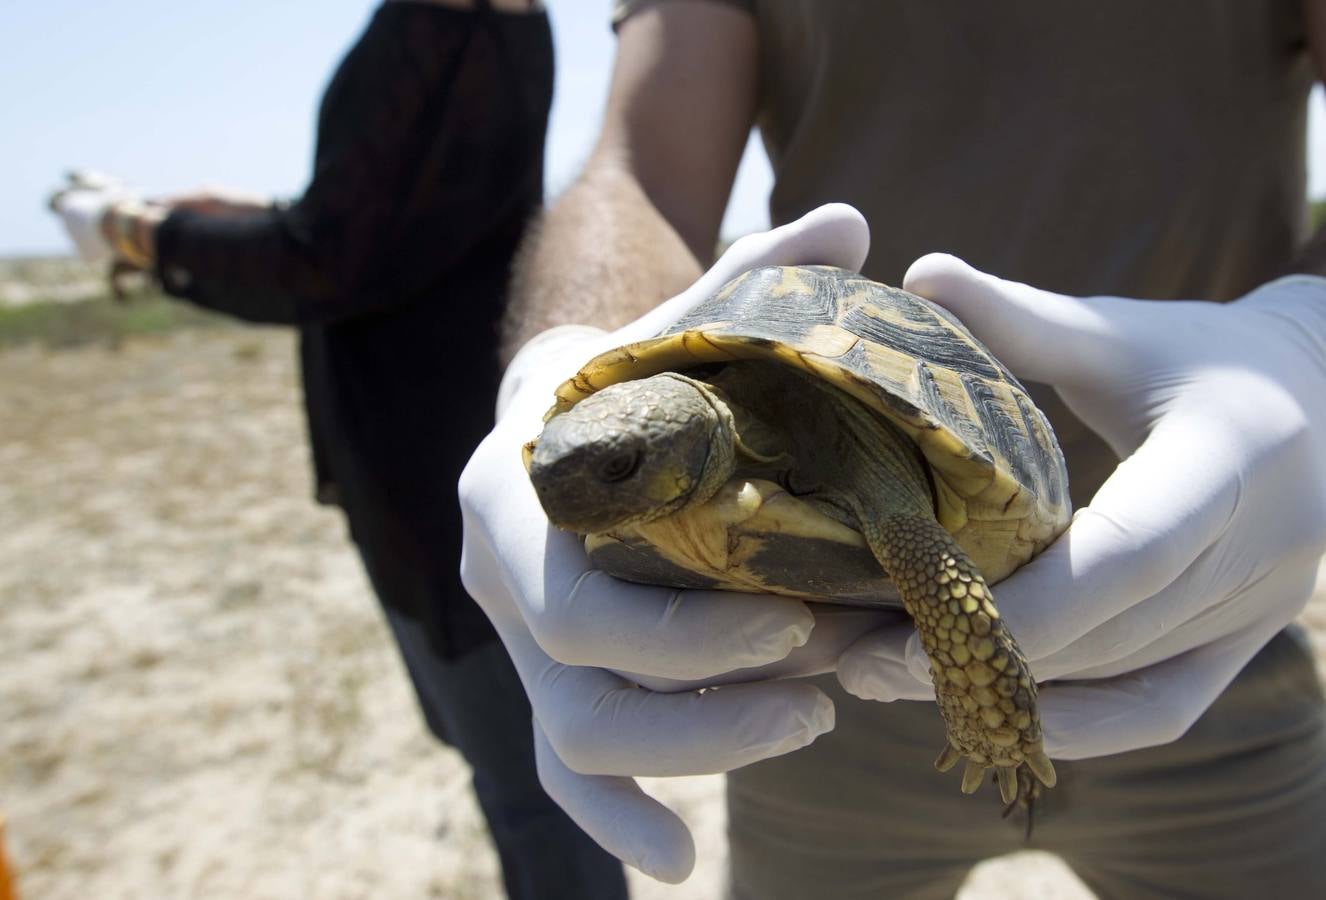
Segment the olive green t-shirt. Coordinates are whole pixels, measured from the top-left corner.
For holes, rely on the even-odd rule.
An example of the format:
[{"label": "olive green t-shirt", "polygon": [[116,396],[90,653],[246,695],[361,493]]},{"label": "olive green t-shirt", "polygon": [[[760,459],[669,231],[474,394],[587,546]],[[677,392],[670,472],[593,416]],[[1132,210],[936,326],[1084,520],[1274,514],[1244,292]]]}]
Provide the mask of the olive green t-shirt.
[{"label": "olive green t-shirt", "polygon": [[[1229,300],[1282,272],[1305,234],[1306,98],[1312,79],[1298,0],[1111,0],[1103,3],[1021,0],[994,3],[965,0],[716,0],[752,14],[760,41],[760,89],[757,122],[775,174],[769,209],[776,225],[828,201],[846,201],[863,211],[872,228],[872,248],[863,272],[896,285],[912,260],[929,251],[945,250],[998,275],[1067,293]],[[1076,505],[1086,502],[1116,463],[1111,453],[1046,391],[1033,389],[1065,446]],[[647,6],[668,0],[615,0],[614,23]]]}]

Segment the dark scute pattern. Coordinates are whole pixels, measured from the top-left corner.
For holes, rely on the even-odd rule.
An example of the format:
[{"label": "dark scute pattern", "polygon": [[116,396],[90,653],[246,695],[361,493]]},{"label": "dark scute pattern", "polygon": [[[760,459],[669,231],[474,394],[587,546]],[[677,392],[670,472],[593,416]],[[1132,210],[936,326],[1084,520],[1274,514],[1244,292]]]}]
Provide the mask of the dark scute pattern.
[{"label": "dark scute pattern", "polygon": [[847,330],[871,342],[908,355],[917,355],[934,365],[957,371],[969,371],[983,378],[1004,379],[1007,373],[990,357],[976,352],[973,344],[969,342],[947,322],[936,316],[930,308],[904,293],[886,290],[880,292],[889,296],[876,298],[884,305],[895,307],[907,321],[905,325],[878,318],[867,305],[859,305],[845,312],[840,324]]},{"label": "dark scute pattern", "polygon": [[[791,344],[813,353],[806,339],[815,325],[834,325],[862,339],[835,359],[845,370],[873,388],[883,406],[918,426],[945,428],[961,438],[974,458],[1009,469],[1015,479],[1055,508],[1066,501],[1066,486],[1057,475],[1063,468],[1052,456],[1053,438],[1038,417],[1018,380],[949,313],[921,298],[844,270],[821,266],[799,267],[800,283],[789,286],[786,272],[777,266],[751,270],[724,287],[672,327],[668,333],[676,333],[718,323],[729,323],[706,330],[739,337],[756,345]],[[911,383],[900,382],[873,366],[865,348],[868,343],[917,359]],[[932,371],[940,369],[960,373],[971,407],[958,409],[941,395]],[[1000,403],[989,384],[1002,380],[1012,386],[1020,416]]]},{"label": "dark scute pattern", "polygon": [[969,415],[969,411],[957,409],[943,397],[929,365],[923,359],[917,359],[915,369],[915,375],[918,401],[927,414],[945,428],[956,433],[973,455],[990,462],[991,458],[987,437]]},{"label": "dark scute pattern", "polygon": [[964,372],[962,376],[962,383],[987,440],[1007,464],[1017,482],[1039,494],[1037,467],[1039,463],[1037,449],[1032,446],[1023,427],[1024,423],[1015,419],[986,382]]},{"label": "dark scute pattern", "polygon": [[910,419],[918,416],[918,411],[911,401],[913,390],[909,383],[892,377],[887,373],[873,367],[869,358],[866,342],[857,341],[846,352],[834,358],[845,370],[856,376],[859,381],[872,385],[876,393],[891,407]]},{"label": "dark scute pattern", "polygon": [[785,275],[779,267],[766,267],[750,271],[695,308],[665,333],[677,333],[716,321],[730,321],[741,325],[731,332],[758,338],[781,341],[793,340],[815,324],[833,324],[837,312],[835,280],[830,278],[815,278],[815,291],[809,294],[800,290],[781,290]]},{"label": "dark scute pattern", "polygon": [[1059,456],[1057,443],[1051,435],[1048,424],[1026,396],[1017,393],[1016,399],[1026,433],[1033,436],[1025,451],[1035,456],[1034,470],[1040,477],[1035,486],[1037,494],[1049,508],[1065,507],[1069,501],[1066,480],[1066,470],[1061,458],[1051,458],[1051,454]]}]

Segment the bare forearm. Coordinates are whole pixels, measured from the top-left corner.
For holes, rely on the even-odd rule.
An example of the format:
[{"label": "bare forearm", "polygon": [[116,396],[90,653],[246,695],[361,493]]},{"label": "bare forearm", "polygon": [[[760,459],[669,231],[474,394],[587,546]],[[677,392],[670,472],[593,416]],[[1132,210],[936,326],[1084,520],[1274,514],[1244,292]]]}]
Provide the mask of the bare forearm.
[{"label": "bare forearm", "polygon": [[504,366],[524,343],[543,330],[560,324],[587,324],[611,329],[629,322],[692,283],[701,273],[701,265],[675,230],[649,200],[633,176],[617,166],[591,166],[530,231],[518,256],[502,332],[501,361]]},{"label": "bare forearm", "polygon": [[504,365],[532,336],[557,324],[585,324],[611,328],[629,322],[694,282],[713,253],[724,209],[754,117],[758,82],[758,38],[752,17],[740,9],[720,3],[669,3],[648,6],[620,23],[618,52],[599,140],[585,172],[532,231],[519,254],[503,330],[501,355]]}]

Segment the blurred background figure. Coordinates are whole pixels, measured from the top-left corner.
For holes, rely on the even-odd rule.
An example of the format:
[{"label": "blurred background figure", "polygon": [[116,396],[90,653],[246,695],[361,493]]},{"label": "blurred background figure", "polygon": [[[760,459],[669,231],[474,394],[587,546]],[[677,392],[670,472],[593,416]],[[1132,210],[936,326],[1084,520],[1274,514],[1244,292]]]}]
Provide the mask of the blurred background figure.
[{"label": "blurred background figure", "polygon": [[305,402],[319,502],[339,504],[403,657],[430,731],[464,755],[501,862],[506,891],[511,898],[625,898],[622,866],[586,837],[541,790],[533,761],[529,706],[514,669],[487,619],[463,590],[457,574],[461,535],[455,485],[466,458],[490,427],[498,378],[496,339],[512,257],[525,225],[543,199],[544,142],[554,79],[550,25],[537,0],[387,0],[342,62],[322,97],[313,175],[300,200],[287,204],[237,190],[210,188],[152,201],[107,176],[77,173],[50,201],[83,259],[151,272],[174,297],[253,322],[294,325],[299,331]]}]

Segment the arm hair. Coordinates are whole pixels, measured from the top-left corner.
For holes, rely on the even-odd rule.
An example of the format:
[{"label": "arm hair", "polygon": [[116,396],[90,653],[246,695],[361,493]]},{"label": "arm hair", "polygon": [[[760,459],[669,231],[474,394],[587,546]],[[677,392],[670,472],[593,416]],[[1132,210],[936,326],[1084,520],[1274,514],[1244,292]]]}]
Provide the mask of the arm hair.
[{"label": "arm hair", "polygon": [[692,283],[711,260],[723,213],[754,116],[758,74],[756,26],[748,14],[722,4],[703,2],[674,2],[644,9],[621,24],[608,104],[598,142],[581,176],[531,228],[517,256],[499,352],[504,366],[524,342],[551,326],[572,323],[612,328],[625,324]]}]

